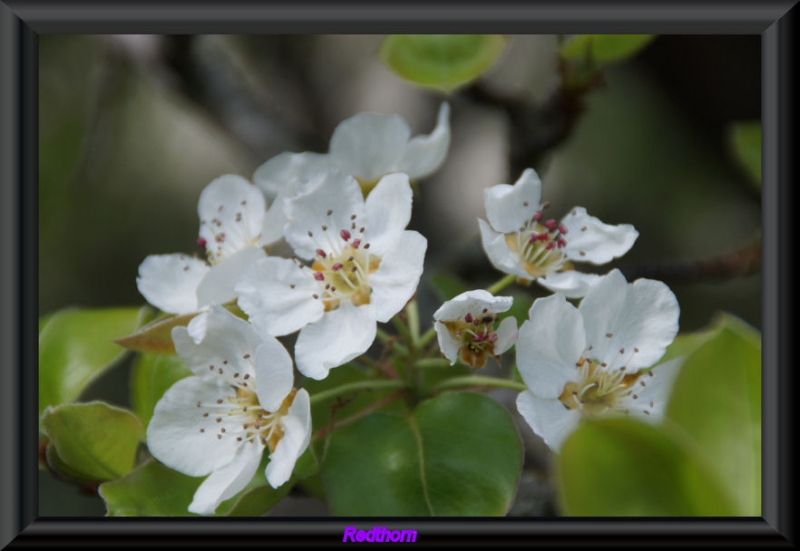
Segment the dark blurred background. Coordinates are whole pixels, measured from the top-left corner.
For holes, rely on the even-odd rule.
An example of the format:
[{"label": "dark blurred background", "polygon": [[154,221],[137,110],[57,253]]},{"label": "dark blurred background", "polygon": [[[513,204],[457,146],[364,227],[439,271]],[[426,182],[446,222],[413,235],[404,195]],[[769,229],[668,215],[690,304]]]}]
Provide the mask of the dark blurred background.
[{"label": "dark blurred background", "polygon": [[[39,315],[70,306],[99,307],[143,304],[135,283],[138,265],[149,254],[196,251],[197,201],[200,191],[215,177],[229,172],[249,178],[260,164],[282,151],[325,151],[332,131],[340,121],[362,110],[403,115],[415,134],[431,132],[442,96],[407,83],[390,72],[375,56],[381,36],[66,36],[42,35],[39,39],[39,137]],[[607,223],[631,223],[641,232],[629,255],[612,264],[630,274],[662,275],[680,299],[682,331],[702,329],[719,309],[734,313],[758,328],[761,318],[760,274],[713,279],[674,277],[674,266],[691,267],[694,261],[729,255],[760,236],[760,195],[730,153],[727,133],[732,122],[760,119],[760,36],[708,36],[660,36],[635,58],[605,70],[605,87],[588,94],[585,108],[565,142],[537,157],[536,167],[543,181],[543,197],[557,218],[578,204]],[[520,174],[510,166],[509,155],[519,137],[503,108],[475,100],[467,90],[450,95],[452,138],[450,154],[439,172],[419,184],[412,225],[430,240],[420,296],[423,316],[439,307],[427,281],[432,273],[450,271],[477,288],[498,279],[480,248],[476,218],[484,216],[482,189],[500,183],[513,183]],[[535,105],[544,103],[558,84],[553,36],[512,36],[504,54],[479,84],[488,91]],[[104,515],[103,502],[42,473],[40,480],[41,515]],[[127,405],[127,365],[118,366],[91,388],[86,396]],[[526,473],[512,514],[547,513],[535,474]],[[325,514],[322,503],[299,496],[278,506],[274,514]],[[530,457],[545,457],[539,440],[522,430]],[[544,293],[531,286],[532,297]]]}]

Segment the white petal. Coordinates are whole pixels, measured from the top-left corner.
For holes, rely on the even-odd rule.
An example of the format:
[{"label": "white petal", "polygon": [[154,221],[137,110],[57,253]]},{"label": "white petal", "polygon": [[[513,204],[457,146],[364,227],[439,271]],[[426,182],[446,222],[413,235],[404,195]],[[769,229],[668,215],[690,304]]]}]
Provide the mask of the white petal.
[{"label": "white petal", "polygon": [[427,241],[419,232],[409,230],[403,232],[396,244],[396,249],[388,253],[382,258],[378,270],[369,276],[369,281],[372,291],[370,298],[370,303],[374,308],[375,320],[382,322],[387,322],[398,312],[403,308],[416,291],[423,269],[425,252],[427,247]]},{"label": "white petal", "polygon": [[524,269],[520,264],[517,256],[508,246],[505,239],[505,235],[492,230],[488,223],[481,219],[478,219],[483,247],[493,266],[498,270],[505,273],[511,274],[523,279],[528,280],[534,279]]},{"label": "white petal", "polygon": [[221,378],[224,383],[235,384],[233,374],[237,373],[255,375],[252,364],[244,355],[253,356],[262,340],[249,323],[235,316],[223,308],[215,306],[211,311],[201,314],[192,321],[190,328],[176,327],[172,329],[172,337],[177,353],[198,376],[212,376]]},{"label": "white petal", "polygon": [[533,432],[543,439],[550,449],[557,453],[566,439],[578,426],[580,419],[579,410],[567,410],[558,399],[543,399],[538,397],[531,392],[521,392],[517,399],[517,409],[531,428]]},{"label": "white petal", "polygon": [[541,189],[541,182],[535,171],[529,168],[525,170],[513,186],[506,184],[500,184],[484,190],[484,195],[488,220],[494,230],[501,233],[508,233],[515,232],[540,209]]},{"label": "white petal", "polygon": [[[170,387],[155,406],[153,416],[147,428],[147,442],[150,453],[158,460],[173,469],[191,476],[203,476],[230,463],[239,447],[231,435],[218,440],[217,435],[222,427],[239,426],[239,421],[225,415],[215,402],[219,399],[225,400],[235,394],[232,387],[221,387],[209,379],[191,376],[180,380]],[[222,417],[222,422],[216,423],[216,417]]]},{"label": "white petal", "polygon": [[197,302],[201,307],[216,304],[223,304],[236,299],[237,295],[234,289],[236,281],[240,276],[253,262],[266,256],[264,250],[258,247],[247,247],[225,258],[218,264],[212,267],[197,287]]},{"label": "white petal", "polygon": [[410,129],[404,120],[397,115],[387,116],[370,113],[360,113],[338,124],[332,136],[329,151],[340,169],[346,173],[367,181],[375,180],[388,173],[397,171],[400,159],[404,151],[410,135]]},{"label": "white petal", "polygon": [[497,337],[498,337],[494,344],[494,353],[498,355],[502,354],[513,346],[517,340],[518,336],[517,320],[513,316],[509,316],[501,322],[496,331]]},{"label": "white petal", "polygon": [[270,457],[270,461],[266,468],[265,474],[270,485],[274,488],[278,488],[289,480],[297,460],[309,445],[311,434],[311,416],[309,395],[305,389],[300,389],[296,394],[287,415],[281,418],[280,422],[283,428],[284,434]]},{"label": "white petal", "polygon": [[544,298],[536,299],[529,312],[529,320],[525,321],[520,329],[516,347],[516,355],[519,372],[529,389],[541,398],[556,398],[562,393],[565,384],[577,376],[576,363],[580,358],[585,346],[585,336],[582,318],[577,309],[566,301],[563,295],[557,294]]},{"label": "white petal", "polygon": [[139,267],[137,285],[139,291],[149,303],[163,311],[174,314],[184,314],[199,311],[196,292],[198,286],[210,269],[206,262],[183,254],[171,254],[169,255],[153,255],[146,257]]},{"label": "white petal", "polygon": [[287,259],[274,257],[268,257],[255,262],[242,275],[235,287],[236,292],[239,296],[238,305],[248,315],[249,320],[258,331],[275,336],[282,336],[293,332],[317,320],[323,315],[324,307],[321,301],[313,298],[313,294],[319,293],[319,285],[313,278],[308,268],[300,268],[297,263]]},{"label": "white petal", "polygon": [[568,232],[565,236],[567,243],[564,250],[568,258],[581,262],[590,262],[594,264],[604,264],[625,254],[633,245],[639,234],[631,224],[623,224],[615,226],[602,223],[599,219],[588,215],[583,207],[575,207],[569,214],[562,219],[562,223],[567,227]]},{"label": "white petal", "polygon": [[458,359],[461,346],[461,342],[455,339],[445,325],[439,321],[435,321],[434,326],[436,331],[440,350],[449,361],[450,359],[450,365],[454,365]]},{"label": "white petal", "polygon": [[337,171],[326,172],[324,179],[310,191],[285,201],[285,211],[289,221],[284,231],[287,240],[298,256],[308,259],[314,258],[317,248],[329,253],[339,251],[345,244],[341,231],[347,231],[354,237],[355,233],[351,228],[353,221],[351,217],[356,216],[355,222],[364,219],[364,201],[360,186],[353,178]]},{"label": "white petal", "polygon": [[579,308],[585,323],[587,345],[593,345],[593,355],[609,364],[608,370],[625,366],[629,371],[653,365],[664,353],[667,347],[673,340],[678,330],[679,308],[676,297],[664,283],[654,280],[640,279],[629,285],[619,270],[614,270],[600,280],[587,294],[582,301]]},{"label": "white petal", "polygon": [[417,179],[425,177],[437,170],[443,162],[446,156],[450,142],[450,131],[449,120],[450,110],[448,102],[443,102],[440,107],[436,127],[430,135],[424,136],[418,136],[410,140],[407,144],[399,165],[399,170],[409,175],[410,179]]},{"label": "white petal", "polygon": [[245,488],[255,474],[259,466],[264,446],[257,441],[239,446],[238,453],[228,465],[214,471],[196,490],[193,500],[188,509],[192,513],[207,515],[213,514],[216,509],[221,502],[232,497]]},{"label": "white petal", "polygon": [[601,276],[594,274],[583,273],[572,270],[567,270],[562,272],[551,272],[544,277],[536,279],[538,283],[552,292],[558,292],[563,294],[568,298],[580,298],[584,296],[593,285],[600,281]]},{"label": "white petal", "polygon": [[291,179],[282,186],[264,216],[264,222],[261,234],[260,245],[270,245],[284,238],[285,227],[288,222],[286,210],[286,201],[312,190],[324,180],[325,176],[324,172],[316,173],[308,180]]},{"label": "white petal", "polygon": [[376,322],[372,308],[368,306],[356,307],[351,302],[342,302],[338,309],[325,313],[321,320],[307,326],[300,331],[295,348],[295,360],[299,371],[308,377],[319,380],[326,378],[330,369],[341,365],[360,355],[367,350],[375,339],[376,331]]},{"label": "white petal", "polygon": [[253,181],[264,193],[271,200],[275,199],[288,182],[294,179],[302,181],[310,180],[321,173],[326,171],[332,167],[328,155],[308,152],[300,153],[294,153],[284,152],[272,158],[257,168],[253,176]]},{"label": "white petal", "polygon": [[412,205],[412,192],[407,175],[399,173],[383,177],[370,193],[365,202],[366,218],[366,231],[365,238],[370,244],[372,254],[382,256],[395,246],[410,220]]},{"label": "white petal", "polygon": [[225,258],[244,248],[257,245],[262,228],[266,204],[263,194],[260,190],[245,179],[234,175],[225,175],[211,182],[201,193],[198,205],[198,212],[200,219],[200,237],[206,240],[206,251],[214,258]]},{"label": "white petal", "polygon": [[291,357],[287,351],[279,341],[273,337],[265,337],[263,343],[256,349],[255,358],[256,387],[259,404],[268,411],[273,412],[278,410],[282,402],[292,389],[293,383],[293,369]]},{"label": "white petal", "polygon": [[481,289],[475,290],[467,291],[444,303],[433,315],[434,320],[445,320],[445,321],[462,319],[469,313],[473,315],[480,313],[485,309],[494,314],[505,312],[513,305],[513,297],[498,297],[493,295],[487,291]]},{"label": "white petal", "polygon": [[[652,376],[648,374],[641,375],[635,385],[636,400],[632,398],[633,394],[626,397],[625,402],[619,409],[627,409],[644,420],[652,422],[659,422],[663,419],[670,394],[684,361],[686,357],[679,357],[663,363],[653,368],[650,372]],[[643,411],[648,411],[647,415]]]}]

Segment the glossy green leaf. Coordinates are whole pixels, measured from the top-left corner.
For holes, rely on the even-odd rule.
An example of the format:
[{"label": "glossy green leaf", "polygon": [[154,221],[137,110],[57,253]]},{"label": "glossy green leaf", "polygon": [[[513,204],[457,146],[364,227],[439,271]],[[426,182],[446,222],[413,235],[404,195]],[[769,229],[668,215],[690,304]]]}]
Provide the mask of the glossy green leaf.
[{"label": "glossy green leaf", "polygon": [[177,381],[192,374],[191,370],[186,366],[182,359],[176,356],[142,353],[134,362],[131,373],[131,400],[133,408],[145,428],[149,423],[156,404],[166,391]]},{"label": "glossy green leaf", "polygon": [[675,383],[667,409],[667,419],[676,423],[693,439],[735,500],[736,515],[761,516],[761,344],[759,332],[733,316],[721,315],[714,324],[711,332],[705,332],[706,340],[688,356]]},{"label": "glossy green leaf", "polygon": [[175,354],[175,350],[171,335],[172,328],[180,326],[186,326],[199,313],[192,313],[181,315],[169,315],[165,317],[161,317],[142,327],[134,333],[123,336],[114,340],[118,345],[130,350],[160,354]]},{"label": "glossy green leaf", "polygon": [[574,36],[565,42],[561,49],[561,56],[568,59],[587,59],[602,64],[622,61],[636,54],[654,39],[655,35],[622,34],[618,35],[606,34],[586,34]]},{"label": "glossy green leaf", "polygon": [[691,442],[667,431],[629,418],[616,418],[584,423],[565,441],[557,460],[557,476],[561,505],[566,514],[577,516],[727,516],[736,513],[730,498],[707,463],[694,452]]},{"label": "glossy green leaf", "polygon": [[729,137],[730,145],[738,162],[746,171],[756,185],[760,190],[762,177],[761,174],[761,156],[762,142],[761,125],[759,121],[753,122],[743,122],[732,125],[729,132]]},{"label": "glossy green leaf", "polygon": [[88,385],[123,356],[125,350],[113,342],[117,337],[132,332],[151,315],[150,308],[116,308],[112,309],[67,309],[52,314],[41,329],[39,336],[39,413],[47,407],[71,402],[77,399]]},{"label": "glossy green leaf", "polygon": [[83,404],[68,404],[46,409],[41,419],[42,426],[55,449],[60,460],[72,470],[65,474],[95,481],[113,480],[129,473],[135,466],[137,448],[144,434],[141,423],[131,412],[100,402],[92,402]]},{"label": "glossy green leaf", "polygon": [[381,412],[371,414],[336,432],[330,437],[321,468],[322,479],[332,515],[392,516],[495,516],[505,514],[511,504],[522,463],[522,448],[515,425],[504,408],[487,396],[463,392],[449,392],[421,403],[412,414],[398,415]]},{"label": "glossy green leaf", "polygon": [[449,92],[477,78],[486,71],[504,50],[507,37],[500,35],[454,35],[390,35],[384,39],[379,50],[379,56],[393,72],[402,78],[416,84]]},{"label": "glossy green leaf", "polygon": [[103,484],[99,488],[99,493],[106,503],[107,516],[197,516],[188,512],[188,507],[203,478],[187,476],[170,469],[153,459],[140,466],[124,478]]}]

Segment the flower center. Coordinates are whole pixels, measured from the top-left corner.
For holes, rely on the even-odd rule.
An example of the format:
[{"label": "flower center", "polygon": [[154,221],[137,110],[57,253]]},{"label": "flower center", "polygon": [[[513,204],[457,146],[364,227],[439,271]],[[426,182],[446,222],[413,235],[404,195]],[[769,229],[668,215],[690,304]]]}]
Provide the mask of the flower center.
[{"label": "flower center", "polygon": [[568,410],[580,409],[584,417],[596,417],[611,409],[619,409],[620,398],[633,392],[632,387],[640,375],[640,371],[626,374],[623,369],[607,370],[606,365],[595,359],[580,358],[575,367],[579,370],[578,382],[570,382],[565,385],[559,399]]},{"label": "flower center", "polygon": [[564,224],[559,224],[554,218],[542,222],[543,210],[548,204],[544,204],[542,210],[537,211],[517,232],[505,234],[506,245],[519,256],[520,263],[527,273],[535,278],[544,276],[560,269],[566,264],[566,256],[563,250],[567,243],[564,237],[568,230]]},{"label": "flower center", "polygon": [[322,288],[321,293],[326,312],[336,309],[342,300],[350,300],[356,307],[370,303],[371,288],[369,284],[369,275],[378,269],[381,259],[369,252],[370,243],[362,243],[362,239],[353,237],[349,230],[344,229],[339,232],[340,241],[331,244],[332,251],[327,252],[321,249],[317,249],[315,259],[311,267],[314,272],[314,278]]},{"label": "flower center", "polygon": [[[233,381],[225,377],[225,382],[234,383],[225,390],[220,385],[220,389],[223,393],[214,403],[203,403],[198,401],[196,405],[202,416],[200,432],[214,434],[219,441],[234,438],[237,442],[252,441],[257,438],[273,452],[283,435],[280,419],[287,414],[296,393],[295,388],[286,396],[277,410],[270,412],[263,408],[258,401],[254,380],[249,374],[230,373],[231,370],[226,360],[221,368],[216,365],[209,365],[210,371],[218,371],[221,376],[225,374],[232,377]],[[251,354],[244,354],[244,360],[250,359]]]},{"label": "flower center", "polygon": [[467,313],[462,319],[445,321],[442,322],[454,338],[462,343],[460,351],[460,358],[463,363],[475,369],[483,367],[489,355],[494,356],[494,346],[498,336],[494,329],[494,325],[497,320],[496,316],[488,312],[488,308],[479,313]]}]

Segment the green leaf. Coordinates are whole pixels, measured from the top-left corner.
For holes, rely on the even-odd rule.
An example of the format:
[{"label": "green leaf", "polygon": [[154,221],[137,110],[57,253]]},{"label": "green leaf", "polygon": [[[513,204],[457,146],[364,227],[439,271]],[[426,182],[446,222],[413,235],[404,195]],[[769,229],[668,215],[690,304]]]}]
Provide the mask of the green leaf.
[{"label": "green leaf", "polygon": [[150,460],[140,466],[124,478],[103,484],[99,488],[99,493],[106,503],[107,516],[197,516],[188,512],[188,507],[203,478],[188,476],[174,471],[154,460]]},{"label": "green leaf", "polygon": [[113,340],[136,329],[150,314],[150,308],[117,308],[113,309],[73,309],[63,310],[50,315],[39,334],[39,414],[47,407],[71,402],[77,399],[88,385],[123,356],[125,350],[113,342]]},{"label": "green leaf", "polygon": [[431,284],[439,297],[443,301],[447,301],[452,299],[460,294],[469,290],[468,286],[460,279],[455,276],[445,272],[440,272],[435,274],[431,278]]},{"label": "green leaf", "polygon": [[449,92],[477,78],[489,68],[505,48],[507,37],[500,35],[454,35],[390,35],[385,38],[379,49],[379,56],[392,71],[402,78],[419,85]]},{"label": "green leaf", "polygon": [[667,409],[666,417],[678,425],[692,438],[727,490],[735,499],[736,515],[761,516],[761,341],[758,331],[731,315],[722,315],[715,322],[712,330],[705,332],[705,341],[688,356],[675,383]]},{"label": "green leaf", "polygon": [[560,51],[562,57],[569,59],[590,60],[596,63],[604,64],[614,62],[619,62],[631,57],[640,51],[654,39],[656,35],[643,35],[627,34],[619,35],[597,34],[586,34],[584,35],[576,35],[565,42]]},{"label": "green leaf", "polygon": [[117,344],[130,350],[160,354],[175,354],[174,346],[171,335],[172,328],[180,326],[186,326],[199,312],[181,315],[169,315],[165,317],[161,317],[146,325],[134,333],[114,340]]},{"label": "green leaf", "polygon": [[401,416],[382,412],[371,414],[332,434],[320,469],[331,511],[333,515],[382,516],[495,516],[505,514],[511,504],[522,463],[522,447],[515,426],[505,409],[489,397],[475,393],[449,392],[421,403],[413,413]]},{"label": "green leaf", "polygon": [[557,478],[562,506],[567,514],[577,516],[727,516],[735,514],[735,509],[726,492],[719,485],[712,469],[693,451],[691,443],[662,429],[628,418],[616,418],[583,423],[564,443],[557,461]]},{"label": "green leaf", "polygon": [[173,356],[144,353],[138,356],[133,365],[131,373],[131,400],[133,408],[145,428],[149,423],[156,404],[166,391],[177,381],[192,374],[191,370],[187,367],[181,358]]},{"label": "green leaf", "polygon": [[100,402],[91,402],[83,404],[70,404],[47,408],[41,419],[42,426],[55,449],[59,460],[70,469],[66,474],[88,480],[99,481],[116,479],[130,472],[134,467],[138,445],[144,434],[141,423],[131,412]]},{"label": "green leaf", "polygon": [[729,130],[729,140],[730,146],[738,162],[746,171],[758,188],[761,189],[761,146],[762,142],[761,129],[761,124],[757,121],[751,122],[744,122],[733,124]]}]

